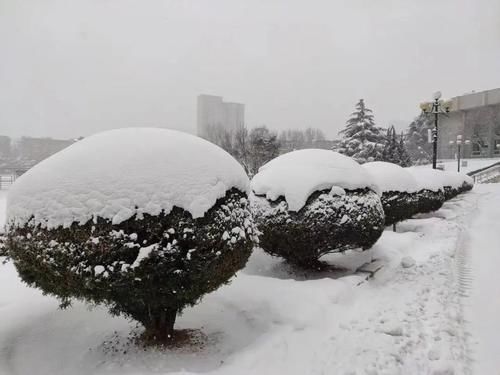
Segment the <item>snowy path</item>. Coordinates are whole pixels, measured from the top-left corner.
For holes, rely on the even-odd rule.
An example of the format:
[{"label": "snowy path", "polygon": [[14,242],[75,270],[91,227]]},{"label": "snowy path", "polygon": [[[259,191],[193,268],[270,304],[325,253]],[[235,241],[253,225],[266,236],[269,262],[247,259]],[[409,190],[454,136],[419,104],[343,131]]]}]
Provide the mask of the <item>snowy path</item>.
[{"label": "snowy path", "polygon": [[[490,285],[493,272],[474,272],[474,284],[468,285],[468,267],[477,268],[476,262],[482,260],[481,267],[499,267],[500,260],[494,250],[500,231],[494,230],[495,221],[490,219],[500,207],[500,188],[480,186],[470,193],[446,203],[439,212],[401,223],[396,234],[387,230],[373,249],[360,255],[337,256],[330,258],[347,264],[361,263],[372,257],[381,259],[386,265],[373,279],[359,285],[362,278],[356,275],[335,279],[324,274],[313,280],[291,274],[285,264],[256,250],[247,266],[232,283],[207,296],[199,305],[187,310],[178,322],[178,328],[199,328],[208,338],[203,347],[166,352],[144,351],[126,348],[116,352],[102,349],[113,347],[104,340],[117,340],[115,347],[123,348],[128,332],[135,326],[124,319],[110,317],[101,307],[90,311],[80,303],[65,311],[57,310],[57,301],[23,285],[18,279],[11,263],[0,267],[0,375],[144,374],[195,374],[200,373],[236,375],[243,374],[296,375],[321,374],[415,374],[450,375],[469,374],[470,358],[478,359],[476,374],[494,374],[494,363],[488,363],[495,346],[487,344],[497,330],[482,330],[481,321],[498,322],[498,309],[486,310],[487,302],[498,301],[498,283]],[[471,291],[470,301],[475,301],[484,308],[465,312],[472,322],[469,330],[483,342],[470,355],[462,305],[464,291]],[[472,255],[471,243],[488,252],[489,263]],[[487,294],[474,292],[475,283],[491,286]],[[401,259],[411,255],[416,264],[404,269]],[[474,237],[475,228],[483,228],[483,236]]]},{"label": "snowy path", "polygon": [[466,318],[470,322],[472,367],[474,374],[483,374],[500,375],[500,347],[499,343],[500,325],[500,184],[485,184],[476,189],[476,193],[480,194],[477,211],[469,229],[464,245],[470,268],[469,274],[468,293],[471,298],[465,299],[466,307]]}]

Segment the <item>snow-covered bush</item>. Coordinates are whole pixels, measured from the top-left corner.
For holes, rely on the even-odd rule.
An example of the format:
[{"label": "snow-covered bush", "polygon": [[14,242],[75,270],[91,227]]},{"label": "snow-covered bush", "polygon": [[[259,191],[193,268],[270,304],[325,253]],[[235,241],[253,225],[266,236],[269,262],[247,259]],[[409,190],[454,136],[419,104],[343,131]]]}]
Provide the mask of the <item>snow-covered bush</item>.
[{"label": "snow-covered bush", "polygon": [[351,158],[329,150],[306,149],[285,154],[272,160],[262,167],[253,179],[251,184],[254,195],[251,200],[255,219],[261,233],[260,246],[270,254],[283,257],[288,261],[306,267],[315,267],[318,263],[318,259],[325,254],[355,248],[367,249],[373,245],[382,233],[384,225],[384,214],[376,186],[367,172]]},{"label": "snow-covered bush", "polygon": [[443,171],[444,177],[444,189],[445,199],[448,200],[453,198],[459,194],[468,191],[472,189],[474,185],[474,181],[470,176],[460,173],[449,171]]},{"label": "snow-covered bush", "polygon": [[391,225],[395,223],[409,218],[418,212],[418,207],[417,181],[407,170],[395,164],[386,162],[370,162],[362,165],[368,172],[379,188],[382,193],[381,200],[385,215],[385,225]]},{"label": "snow-covered bush", "polygon": [[9,255],[7,253],[7,249],[5,245],[5,236],[0,231],[0,257]]},{"label": "snow-covered bush", "polygon": [[442,171],[426,168],[428,167],[411,167],[406,169],[416,179],[417,185],[418,213],[425,213],[439,210],[445,201],[444,188],[444,179]]},{"label": "snow-covered bush", "polygon": [[417,181],[419,200],[419,212],[423,213],[433,211],[439,209],[445,201],[450,199],[461,193],[472,189],[474,184],[472,178],[464,174],[448,171],[435,170],[428,167],[412,167],[407,169],[415,178]]},{"label": "snow-covered bush", "polygon": [[9,194],[7,215],[9,252],[23,281],[60,298],[64,307],[74,298],[108,306],[112,314],[122,314],[143,323],[147,338],[164,341],[171,337],[176,316],[187,306],[194,304],[205,294],[225,283],[245,265],[253,246],[254,228],[247,198],[249,181],[242,167],[226,152],[205,140],[183,133],[162,129],[129,129],[104,132],[80,141],[39,164],[16,181]]}]

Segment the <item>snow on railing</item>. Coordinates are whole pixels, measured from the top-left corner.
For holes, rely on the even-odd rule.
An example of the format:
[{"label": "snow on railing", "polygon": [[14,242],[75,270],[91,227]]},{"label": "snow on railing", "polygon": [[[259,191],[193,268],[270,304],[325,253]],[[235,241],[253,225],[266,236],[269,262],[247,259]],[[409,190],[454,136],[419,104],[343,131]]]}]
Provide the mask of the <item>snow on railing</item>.
[{"label": "snow on railing", "polygon": [[486,183],[493,182],[500,178],[500,162],[499,162],[481,169],[474,171],[468,173],[469,176],[473,177],[475,183]]}]

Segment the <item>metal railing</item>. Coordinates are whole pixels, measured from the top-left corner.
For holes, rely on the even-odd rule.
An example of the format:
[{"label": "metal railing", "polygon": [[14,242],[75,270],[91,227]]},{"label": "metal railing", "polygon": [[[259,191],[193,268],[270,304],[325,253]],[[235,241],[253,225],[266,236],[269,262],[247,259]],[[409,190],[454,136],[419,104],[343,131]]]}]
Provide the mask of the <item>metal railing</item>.
[{"label": "metal railing", "polygon": [[487,167],[483,168],[467,173],[469,176],[473,177],[475,183],[485,183],[496,182],[500,177],[500,161]]},{"label": "metal railing", "polygon": [[16,178],[16,176],[14,175],[0,175],[0,190],[4,190],[9,188],[14,182]]}]

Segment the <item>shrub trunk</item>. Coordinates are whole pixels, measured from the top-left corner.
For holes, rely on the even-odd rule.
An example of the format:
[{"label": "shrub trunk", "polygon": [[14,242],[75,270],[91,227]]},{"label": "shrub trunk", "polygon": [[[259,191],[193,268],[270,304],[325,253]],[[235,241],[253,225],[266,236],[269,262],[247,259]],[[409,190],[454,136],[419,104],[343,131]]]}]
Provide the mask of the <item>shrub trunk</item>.
[{"label": "shrub trunk", "polygon": [[156,342],[167,342],[173,338],[174,334],[174,327],[176,319],[177,313],[177,309],[166,309],[159,311],[151,312],[149,317],[142,322],[145,328],[145,337],[148,341],[150,340]]}]

